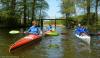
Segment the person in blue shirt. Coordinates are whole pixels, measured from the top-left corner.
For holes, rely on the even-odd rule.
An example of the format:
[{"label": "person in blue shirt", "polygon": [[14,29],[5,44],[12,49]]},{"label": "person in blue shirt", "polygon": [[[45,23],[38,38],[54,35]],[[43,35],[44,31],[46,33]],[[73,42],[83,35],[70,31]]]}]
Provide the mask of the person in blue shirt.
[{"label": "person in blue shirt", "polygon": [[50,24],[49,25],[47,28],[48,31],[54,31],[54,27]]},{"label": "person in blue shirt", "polygon": [[87,28],[83,25],[82,26],[78,26],[75,31],[76,34],[80,35],[84,34],[88,34],[88,32]]},{"label": "person in blue shirt", "polygon": [[89,32],[87,28],[83,25],[83,29],[82,27],[83,31],[84,34],[89,34]]},{"label": "person in blue shirt", "polygon": [[51,24],[49,24],[49,27],[48,25],[47,30],[50,30],[51,32],[52,28]]},{"label": "person in blue shirt", "polygon": [[81,24],[77,24],[79,25],[75,28],[75,32],[73,33],[80,34],[80,32]]},{"label": "person in blue shirt", "polygon": [[25,32],[27,33],[34,34],[38,35],[42,33],[42,32],[39,26],[38,27],[38,22],[36,21],[32,21],[32,26]]}]

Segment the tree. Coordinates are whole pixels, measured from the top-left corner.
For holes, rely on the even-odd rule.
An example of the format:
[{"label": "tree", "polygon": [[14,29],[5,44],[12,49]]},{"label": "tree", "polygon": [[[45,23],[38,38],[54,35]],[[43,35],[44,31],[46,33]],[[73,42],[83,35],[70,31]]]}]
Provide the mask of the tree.
[{"label": "tree", "polygon": [[11,10],[11,14],[12,16],[15,15],[15,12],[16,0],[12,0],[11,3],[10,7],[11,6],[10,8]]},{"label": "tree", "polygon": [[43,15],[46,14],[46,10],[47,10],[49,6],[46,0],[37,0],[36,4],[36,8],[35,13],[37,17],[38,20],[39,18],[42,19],[46,16]]},{"label": "tree", "polygon": [[[6,18],[4,19],[0,19],[0,21],[4,21],[5,19],[5,22],[10,23],[13,25],[13,24],[9,21],[14,20],[17,22],[18,21],[19,23],[20,21],[22,25],[26,25],[28,22],[29,20],[29,22],[35,19],[39,19],[39,18],[43,19],[47,14],[46,11],[48,8],[49,7],[47,1],[45,0],[0,0],[0,5],[1,3],[0,7],[1,5],[0,12],[0,18]],[[30,20],[27,19],[31,18],[30,19]]]},{"label": "tree", "polygon": [[75,4],[76,0],[62,0],[61,7],[61,13],[64,14],[65,14],[66,19],[66,23],[68,27],[70,23],[69,24],[69,19],[68,18],[72,16],[74,13],[75,15]]},{"label": "tree", "polygon": [[70,17],[74,12],[75,14],[75,5],[74,7],[75,3],[74,5],[75,0],[63,0],[62,3],[61,10],[62,8],[61,12],[66,15],[66,19],[69,15]]},{"label": "tree", "polygon": [[27,20],[26,15],[26,11],[27,7],[26,2],[28,1],[24,0],[23,0],[24,10],[24,19],[23,17],[24,20],[23,25],[26,26],[26,18]]},{"label": "tree", "polygon": [[90,2],[91,4],[90,0],[87,0],[87,17],[88,23],[89,25],[90,15]]},{"label": "tree", "polygon": [[36,20],[35,15],[35,10],[36,6],[35,8],[36,2],[38,0],[33,0],[32,4],[33,2],[32,7],[32,22],[35,18]]},{"label": "tree", "polygon": [[[44,11],[47,10],[49,6],[48,5],[47,1],[43,0],[37,0],[36,5],[37,3],[36,8],[36,13],[37,15],[36,16],[38,17],[39,21],[41,24],[42,27],[43,25],[43,20],[42,20],[46,15],[47,13]],[[41,27],[41,29],[42,29],[42,28]]]},{"label": "tree", "polygon": [[98,23],[98,8],[100,0],[96,0],[95,12],[96,16],[96,20]]}]

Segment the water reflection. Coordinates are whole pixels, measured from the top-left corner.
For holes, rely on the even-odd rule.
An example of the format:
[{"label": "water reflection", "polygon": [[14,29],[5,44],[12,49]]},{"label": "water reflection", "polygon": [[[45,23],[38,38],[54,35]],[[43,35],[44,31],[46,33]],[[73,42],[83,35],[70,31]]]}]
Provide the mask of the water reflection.
[{"label": "water reflection", "polygon": [[47,54],[46,58],[62,58],[62,53],[63,49],[61,45],[61,39],[58,35],[57,37],[46,37],[46,39],[44,40],[42,44],[45,48],[46,56]]},{"label": "water reflection", "polygon": [[[68,33],[64,35],[60,34],[59,36],[51,36],[43,37],[42,40],[35,42],[36,43],[32,42],[31,44],[27,45],[24,46],[14,50],[12,53],[9,53],[9,45],[20,39],[20,38],[25,36],[25,34],[18,34],[12,35],[8,33],[8,32],[13,29],[0,29],[0,36],[1,34],[0,39],[0,56],[18,56],[20,58],[100,58],[99,53],[100,55],[100,47],[98,48],[96,47],[98,47],[96,43],[94,43],[98,40],[96,39],[100,39],[100,37],[92,37],[92,39],[91,43],[92,43],[91,47],[91,52],[90,54],[88,50],[90,49],[90,47],[89,47],[85,44],[82,42],[78,40],[72,35],[72,31],[70,30],[68,30],[65,28],[66,29],[59,27],[58,26],[56,30],[60,33],[65,32],[63,33]],[[22,29],[16,29],[19,30],[22,32],[26,29],[20,28]]]}]

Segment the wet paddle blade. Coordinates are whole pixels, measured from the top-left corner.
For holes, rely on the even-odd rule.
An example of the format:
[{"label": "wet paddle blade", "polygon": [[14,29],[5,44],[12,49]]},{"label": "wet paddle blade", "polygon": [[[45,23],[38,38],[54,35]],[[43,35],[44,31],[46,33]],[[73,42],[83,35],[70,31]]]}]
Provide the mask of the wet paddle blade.
[{"label": "wet paddle blade", "polygon": [[21,32],[17,30],[12,30],[8,32],[10,33],[8,34],[17,34]]}]

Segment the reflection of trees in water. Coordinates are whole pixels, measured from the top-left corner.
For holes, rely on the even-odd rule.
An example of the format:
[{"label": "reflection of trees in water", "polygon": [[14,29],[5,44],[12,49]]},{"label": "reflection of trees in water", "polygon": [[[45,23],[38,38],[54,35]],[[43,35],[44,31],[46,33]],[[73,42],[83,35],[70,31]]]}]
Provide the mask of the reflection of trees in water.
[{"label": "reflection of trees in water", "polygon": [[93,36],[91,40],[91,52],[92,50],[91,54],[91,58],[100,58],[100,43],[98,44],[97,42],[100,38],[100,36]]},{"label": "reflection of trees in water", "polygon": [[94,46],[96,47],[92,48],[91,57],[94,58],[100,58],[100,46],[98,47],[99,46]]}]

